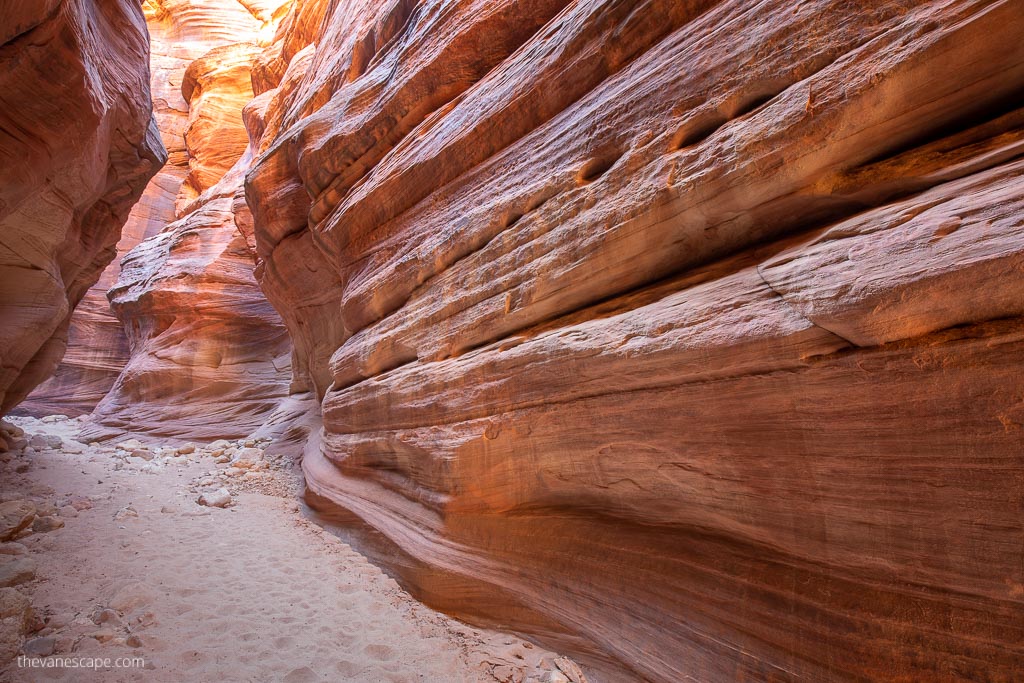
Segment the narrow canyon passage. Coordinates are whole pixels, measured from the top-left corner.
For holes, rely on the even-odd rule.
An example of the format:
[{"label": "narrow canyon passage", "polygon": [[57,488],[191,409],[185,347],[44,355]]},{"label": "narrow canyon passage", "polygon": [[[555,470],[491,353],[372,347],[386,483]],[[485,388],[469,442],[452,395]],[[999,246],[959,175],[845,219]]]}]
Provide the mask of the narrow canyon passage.
[{"label": "narrow canyon passage", "polygon": [[[0,12],[0,608],[0,680],[497,681],[517,683],[959,681],[1017,681],[1024,666],[1024,3],[1019,0],[755,0],[44,0]],[[51,664],[61,657],[137,658],[144,665],[84,672]]]}]

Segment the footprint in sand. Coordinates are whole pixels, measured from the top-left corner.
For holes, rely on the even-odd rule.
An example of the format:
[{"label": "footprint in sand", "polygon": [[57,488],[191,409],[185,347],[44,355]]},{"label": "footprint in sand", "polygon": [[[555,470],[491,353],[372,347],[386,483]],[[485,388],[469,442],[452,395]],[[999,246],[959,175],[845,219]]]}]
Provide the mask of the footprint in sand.
[{"label": "footprint in sand", "polygon": [[382,644],[369,644],[363,648],[364,653],[379,661],[391,661],[395,655],[393,648]]},{"label": "footprint in sand", "polygon": [[285,683],[313,683],[320,680],[315,671],[308,667],[302,667],[300,668],[294,669],[284,676],[283,681]]}]

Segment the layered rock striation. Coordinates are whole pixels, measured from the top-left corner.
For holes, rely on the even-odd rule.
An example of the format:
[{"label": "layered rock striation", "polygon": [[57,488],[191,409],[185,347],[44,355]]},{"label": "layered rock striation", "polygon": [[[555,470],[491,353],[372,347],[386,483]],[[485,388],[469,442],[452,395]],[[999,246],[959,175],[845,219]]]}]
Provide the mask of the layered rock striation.
[{"label": "layered rock striation", "polygon": [[322,402],[323,430],[307,447],[303,465],[314,502],[347,510],[403,551],[396,568],[428,601],[539,633],[583,655],[599,676],[634,680],[1010,680],[1024,663],[1019,475],[1024,469],[1024,405],[1018,381],[1024,293],[1024,109],[1024,13],[1016,2],[683,2],[521,1],[431,3],[297,1],[252,73],[257,98],[247,119],[256,157],[245,179],[261,284],[293,338],[295,386],[311,388]]},{"label": "layered rock striation", "polygon": [[6,413],[52,373],[63,356],[68,340],[71,314],[116,254],[115,248],[130,211],[167,156],[153,121],[148,68],[149,48],[144,20],[137,4],[129,1],[52,0],[38,3],[17,3],[5,8],[0,29],[0,313],[0,413]]},{"label": "layered rock striation", "polygon": [[[251,96],[248,65],[258,47],[239,38],[256,38],[273,17],[274,3],[208,2],[204,0],[146,0],[143,9],[151,39],[151,83],[157,127],[170,157],[132,210],[117,248],[119,257],[106,268],[98,283],[89,290],[70,325],[68,351],[53,377],[33,392],[19,410],[33,414],[81,414],[91,412],[113,386],[133,355],[124,326],[112,311],[106,294],[121,277],[121,258],[141,242],[155,235],[184,214],[201,192],[217,182],[245,150],[247,142],[239,111]],[[200,82],[218,84],[196,92],[196,103],[188,102]]]},{"label": "layered rock striation", "polygon": [[240,183],[251,158],[241,110],[253,97],[250,72],[252,63],[262,52],[259,34],[274,22],[272,5],[152,2],[147,16],[164,51],[193,58],[178,60],[179,68],[167,74],[168,83],[178,87],[182,114],[168,121],[167,132],[184,143],[176,166],[167,169],[167,185],[178,181],[171,209],[157,233],[135,246],[123,257],[118,278],[107,294],[114,313],[123,325],[131,353],[111,389],[97,405],[85,437],[100,438],[126,431],[190,439],[241,437],[257,429],[289,391],[290,343],[279,318],[262,294],[253,276],[254,256],[236,217],[245,225],[246,210]]}]

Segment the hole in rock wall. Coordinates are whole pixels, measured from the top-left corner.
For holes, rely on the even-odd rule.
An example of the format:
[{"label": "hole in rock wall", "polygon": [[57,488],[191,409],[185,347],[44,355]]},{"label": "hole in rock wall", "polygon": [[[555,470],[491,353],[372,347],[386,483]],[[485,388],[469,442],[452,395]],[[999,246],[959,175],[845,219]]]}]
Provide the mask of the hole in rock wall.
[{"label": "hole in rock wall", "polygon": [[623,153],[618,153],[605,155],[592,159],[584,164],[577,175],[577,181],[579,185],[583,185],[593,182],[598,179],[610,170],[618,161],[621,157]]}]

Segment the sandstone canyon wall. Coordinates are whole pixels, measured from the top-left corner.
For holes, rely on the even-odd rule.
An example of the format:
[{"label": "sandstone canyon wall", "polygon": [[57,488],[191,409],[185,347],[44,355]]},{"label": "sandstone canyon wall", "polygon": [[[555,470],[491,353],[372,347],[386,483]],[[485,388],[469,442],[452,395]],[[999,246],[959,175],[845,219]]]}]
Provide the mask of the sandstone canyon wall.
[{"label": "sandstone canyon wall", "polygon": [[173,157],[127,225],[121,269],[108,271],[109,298],[125,332],[83,333],[79,365],[104,376],[74,400],[86,411],[119,370],[85,437],[104,438],[124,430],[192,439],[240,436],[302,408],[299,392],[315,395],[323,427],[307,444],[302,462],[312,503],[326,514],[355,521],[389,543],[387,559],[418,596],[468,617],[521,629],[582,657],[596,680],[707,681],[1011,681],[1024,666],[1023,395],[1020,386],[1024,299],[1024,5],[1014,0],[740,2],[736,0],[298,0],[286,3],[149,0],[158,120]]},{"label": "sandstone canyon wall", "polygon": [[[5,3],[0,21],[0,322],[0,413],[6,413],[55,370],[68,342],[69,317],[114,256],[121,229],[147,183],[167,158],[153,121],[148,68],[149,50],[144,20],[138,5],[130,0],[48,0],[44,2]],[[85,316],[95,316],[92,305]]]},{"label": "sandstone canyon wall", "polygon": [[351,512],[403,551],[398,570],[428,600],[540,633],[586,656],[598,675],[633,680],[1012,680],[1024,664],[1021,486],[1024,404],[1020,383],[1024,301],[1024,109],[1024,6],[1015,1],[869,2],[518,0],[295,2],[253,75],[258,98],[248,119],[257,155],[245,180],[262,285],[294,339],[294,380],[322,400],[323,432],[307,446],[303,466],[314,501]]},{"label": "sandstone canyon wall", "polygon": [[[102,438],[126,431],[195,439],[245,436],[256,429],[288,391],[290,347],[285,329],[253,279],[253,256],[244,234],[235,223],[238,210],[245,214],[240,182],[248,162],[248,138],[242,120],[242,107],[252,99],[250,64],[261,53],[260,34],[273,25],[276,3],[150,1],[145,8],[155,50],[154,91],[161,93],[161,130],[177,153],[149,188],[159,203],[130,222],[125,254],[105,292],[130,350],[116,366],[115,377],[100,396],[86,438]],[[92,339],[82,346],[94,350],[98,340]]]}]

